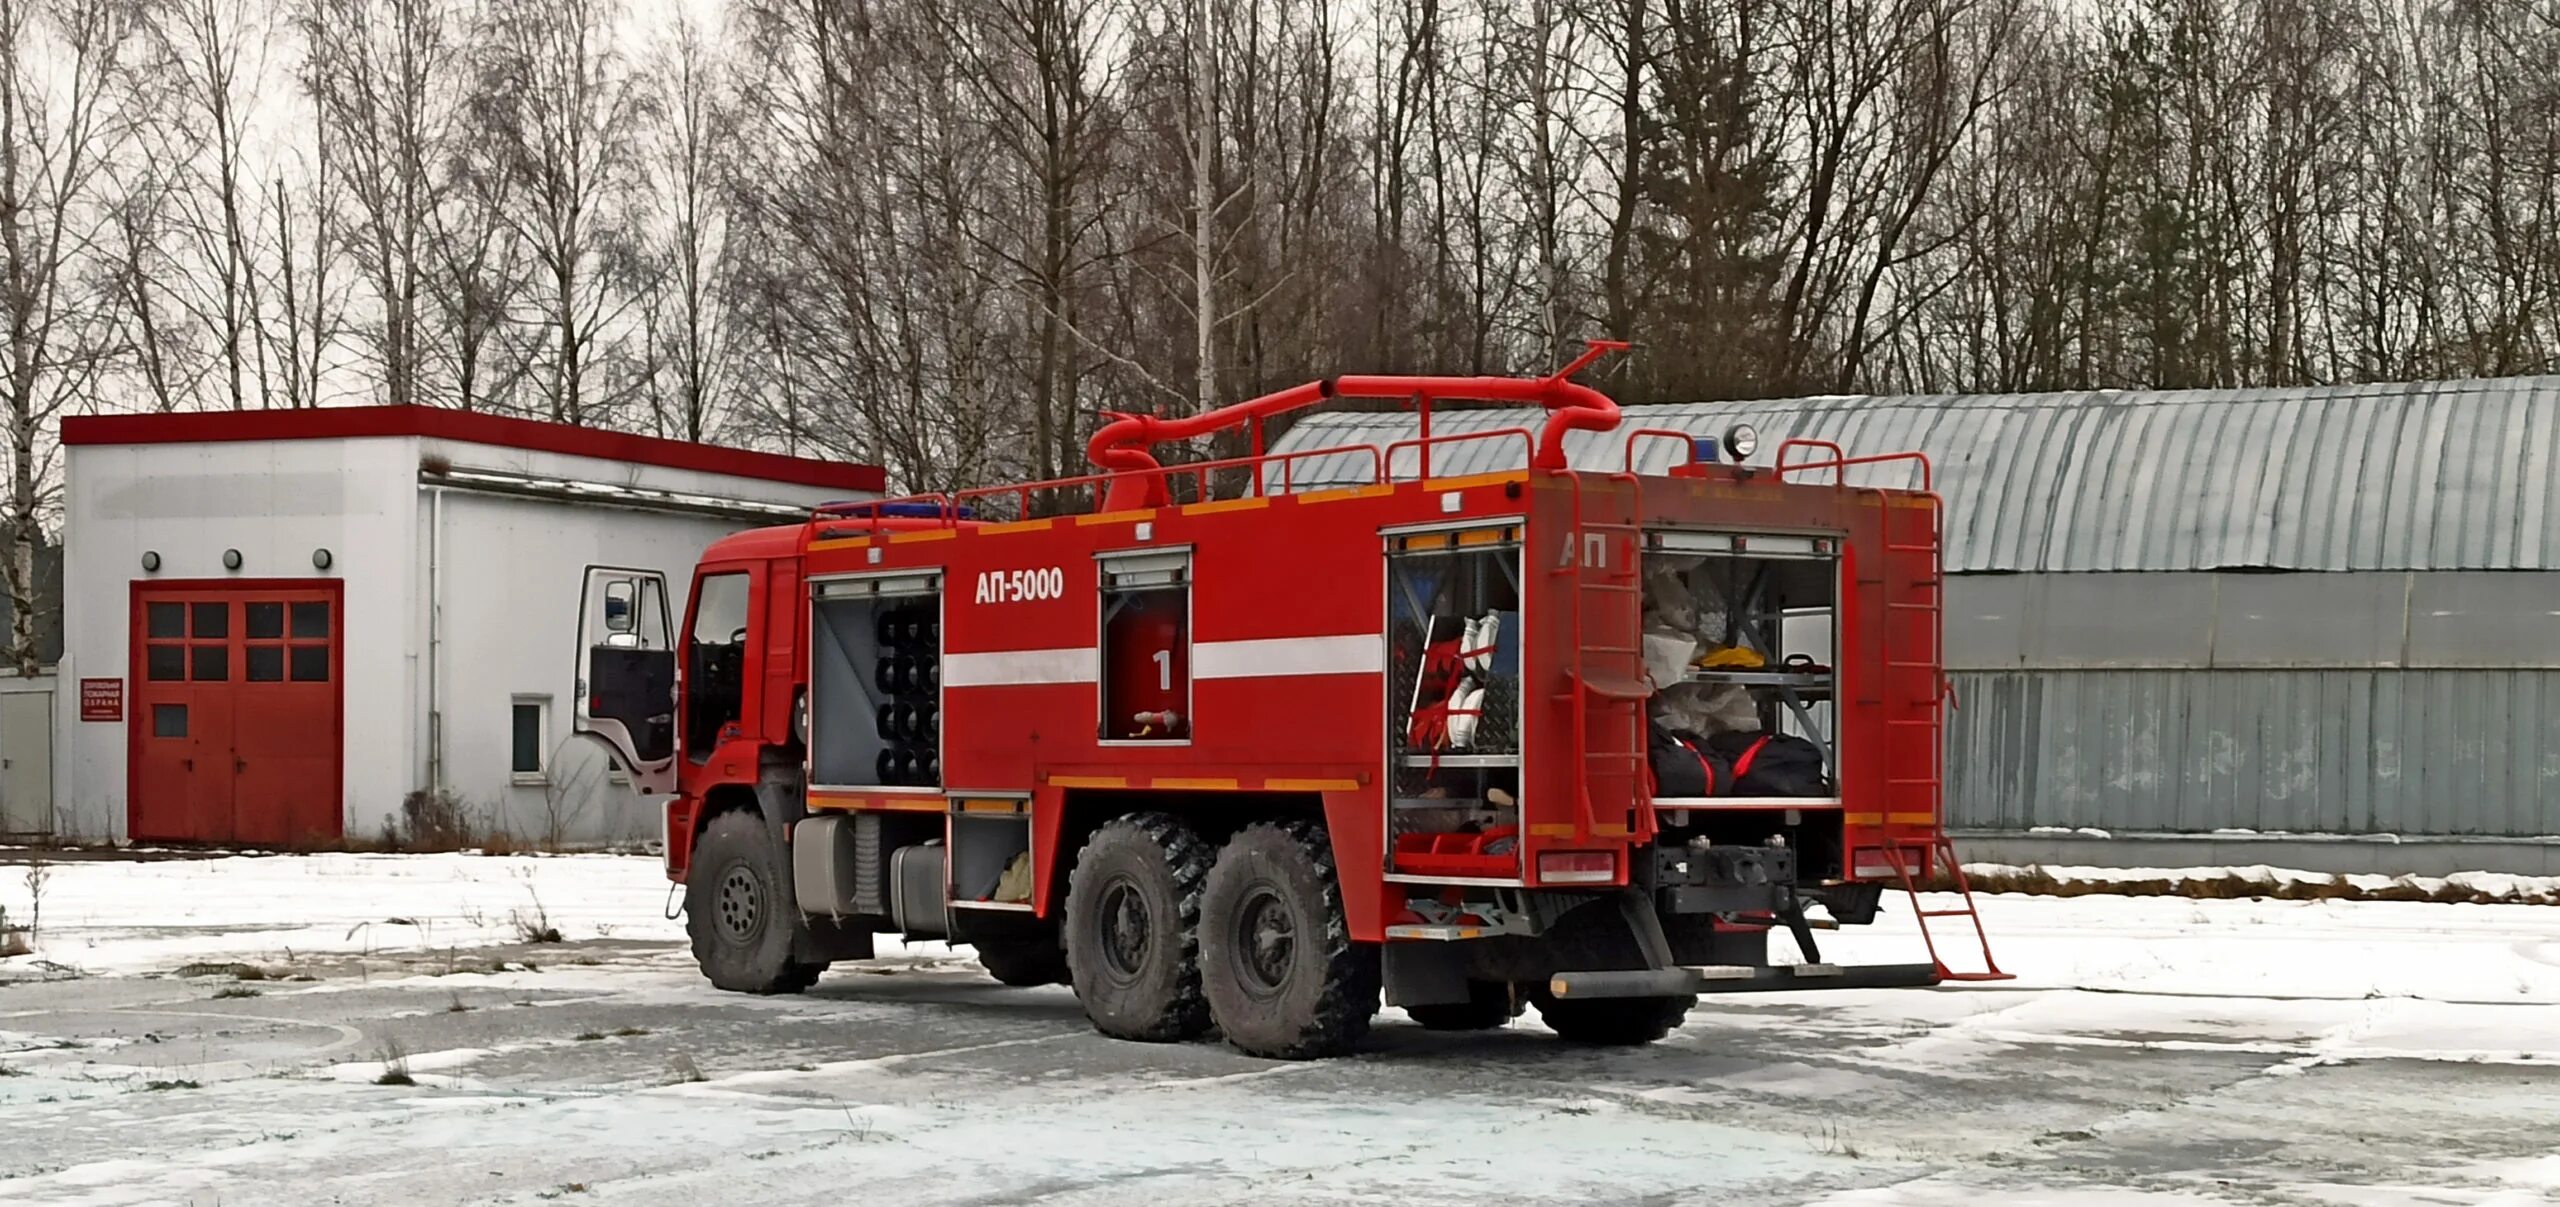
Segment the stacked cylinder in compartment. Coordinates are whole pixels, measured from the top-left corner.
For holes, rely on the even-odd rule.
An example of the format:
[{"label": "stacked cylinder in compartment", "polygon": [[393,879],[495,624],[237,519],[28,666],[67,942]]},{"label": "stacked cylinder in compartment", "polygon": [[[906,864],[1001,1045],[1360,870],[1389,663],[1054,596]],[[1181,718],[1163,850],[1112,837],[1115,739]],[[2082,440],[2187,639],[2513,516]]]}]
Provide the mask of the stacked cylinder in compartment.
[{"label": "stacked cylinder in compartment", "polygon": [[941,779],[938,754],[939,622],[930,605],[918,603],[892,607],[880,613],[875,634],[880,652],[874,684],[880,702],[875,717],[876,732],[882,744],[875,769],[881,784],[888,786],[938,786]]}]

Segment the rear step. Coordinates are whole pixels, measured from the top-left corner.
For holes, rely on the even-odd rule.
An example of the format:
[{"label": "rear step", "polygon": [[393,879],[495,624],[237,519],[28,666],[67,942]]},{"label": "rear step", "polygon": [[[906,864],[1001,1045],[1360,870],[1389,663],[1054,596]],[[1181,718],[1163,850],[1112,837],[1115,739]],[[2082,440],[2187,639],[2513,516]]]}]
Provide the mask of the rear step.
[{"label": "rear step", "polygon": [[[1895,872],[1910,899],[1923,940],[1939,980],[1961,982],[2007,981],[2015,976],[2000,969],[1994,958],[1969,883],[1946,835],[1940,829],[1925,848],[1888,843],[1878,851]],[[1983,961],[1982,971],[1960,971],[1948,967],[1928,923],[1931,918],[1969,918]],[[1915,876],[1915,866],[1931,863],[1946,870],[1963,905],[1956,909],[1927,909],[1921,905],[1919,884]],[[1906,855],[1917,853],[1920,859],[1906,863]]]}]

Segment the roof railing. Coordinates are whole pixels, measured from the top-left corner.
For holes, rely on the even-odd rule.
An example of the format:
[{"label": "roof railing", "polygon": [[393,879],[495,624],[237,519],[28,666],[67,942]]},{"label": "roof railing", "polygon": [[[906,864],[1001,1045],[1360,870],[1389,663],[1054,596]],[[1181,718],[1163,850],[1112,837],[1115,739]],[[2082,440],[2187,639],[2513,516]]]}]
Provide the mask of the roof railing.
[{"label": "roof railing", "polygon": [[[1793,437],[1781,442],[1775,457],[1775,473],[1782,482],[1791,474],[1827,470],[1832,472],[1831,486],[1845,486],[1845,472],[1848,468],[1903,462],[1917,463],[1920,477],[1919,491],[1934,493],[1934,467],[1928,456],[1918,450],[1850,457],[1838,443],[1817,438]],[[1791,451],[1801,448],[1829,454],[1826,459],[1795,461],[1790,458]]]},{"label": "roof railing", "polygon": [[1680,459],[1670,468],[1675,469],[1694,463],[1698,438],[1690,432],[1659,428],[1636,428],[1627,433],[1622,464],[1626,472],[1636,472],[1636,447],[1639,441],[1646,439],[1668,439],[1677,442],[1681,450]]},{"label": "roof railing", "polygon": [[[1357,375],[1321,379],[1186,418],[1106,412],[1107,422],[1088,444],[1088,458],[1107,472],[1111,483],[1099,506],[1108,512],[1162,506],[1169,500],[1153,446],[1240,427],[1249,428],[1255,457],[1263,455],[1264,420],[1339,398],[1410,399],[1421,416],[1421,437],[1430,440],[1430,408],[1437,400],[1534,403],[1547,409],[1547,420],[1530,450],[1530,465],[1543,469],[1567,468],[1562,439],[1569,430],[1607,431],[1619,423],[1619,408],[1606,394],[1569,379],[1604,355],[1629,347],[1624,341],[1594,339],[1578,358],[1544,378]],[[1427,442],[1422,473],[1429,475]]]}]

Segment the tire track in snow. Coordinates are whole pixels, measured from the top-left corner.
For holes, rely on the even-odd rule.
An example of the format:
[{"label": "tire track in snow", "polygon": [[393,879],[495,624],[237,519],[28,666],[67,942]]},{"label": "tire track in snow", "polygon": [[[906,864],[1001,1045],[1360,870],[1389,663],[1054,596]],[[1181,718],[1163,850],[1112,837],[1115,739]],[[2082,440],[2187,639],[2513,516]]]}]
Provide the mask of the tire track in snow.
[{"label": "tire track in snow", "polygon": [[154,1016],[262,1023],[283,1027],[298,1027],[334,1031],[339,1038],[310,1052],[312,1058],[323,1057],[349,1048],[363,1041],[363,1031],[351,1025],[323,1021],[227,1012],[178,1010],[145,1005],[110,1008],[108,1012]]}]

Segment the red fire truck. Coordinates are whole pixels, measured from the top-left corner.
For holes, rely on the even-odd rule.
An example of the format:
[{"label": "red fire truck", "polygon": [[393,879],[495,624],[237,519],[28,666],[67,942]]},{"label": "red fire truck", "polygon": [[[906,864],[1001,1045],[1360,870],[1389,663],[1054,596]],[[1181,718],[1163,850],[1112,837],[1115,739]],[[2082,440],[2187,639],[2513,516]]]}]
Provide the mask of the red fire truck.
[{"label": "red fire truck", "polygon": [[[1940,505],[1915,454],[1863,458],[1791,440],[1774,467],[1746,467],[1747,429],[1717,441],[1620,427],[1616,405],[1571,377],[1610,344],[1548,378],[1339,377],[1189,418],[1112,415],[1090,445],[1099,474],[1069,480],[820,508],[804,523],[735,534],[704,553],[680,612],[654,573],[588,569],[578,721],[666,802],[665,857],[701,968],[720,989],[795,993],[834,961],[870,957],[876,933],[968,944],[1000,981],[1070,984],[1100,1032],[1163,1042],[1216,1032],[1247,1053],[1298,1059],[1347,1051],[1384,1000],[1431,1029],[1499,1027],[1531,1005],[1568,1040],[1641,1044],[1667,1034],[1702,993],[1917,985],[1999,976],[1970,903],[1921,913],[1924,961],[1855,967],[1823,961],[1815,931],[1874,920],[1884,890],[1959,872],[1941,828]],[[1345,398],[1400,400],[1420,412],[1423,437],[1392,446],[1264,455],[1266,419]],[[1431,409],[1467,400],[1544,406],[1540,429],[1430,436]],[[1656,475],[1568,469],[1564,438],[1577,430],[1634,460],[1650,441],[1676,441],[1678,465]],[[1152,447],[1224,432],[1250,437],[1251,456],[1164,466]],[[1518,447],[1521,470],[1435,477],[1463,441]],[[1962,915],[1981,967],[1951,969],[1927,923]],[[1919,465],[1922,490],[1860,488],[1846,471],[1892,460]],[[1359,481],[1308,489],[1294,475],[1315,456],[1347,456],[1369,468]],[[1770,932],[1789,932],[1799,960],[1771,963]]]}]

